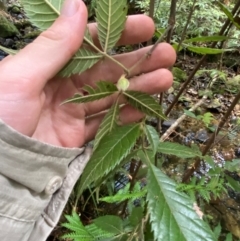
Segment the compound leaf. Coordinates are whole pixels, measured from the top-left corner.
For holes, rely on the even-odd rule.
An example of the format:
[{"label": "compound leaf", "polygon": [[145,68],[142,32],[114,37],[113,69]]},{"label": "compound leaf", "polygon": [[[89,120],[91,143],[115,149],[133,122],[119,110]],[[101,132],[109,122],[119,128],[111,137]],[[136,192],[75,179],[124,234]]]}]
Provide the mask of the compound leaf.
[{"label": "compound leaf", "polygon": [[125,25],[127,10],[127,1],[125,0],[100,0],[102,1],[97,1],[96,18],[96,20],[98,24],[98,34],[101,45],[105,53],[112,49],[113,48],[120,37]]},{"label": "compound leaf", "polygon": [[169,155],[173,155],[177,156],[181,158],[190,158],[198,156],[201,156],[201,152],[197,149],[194,149],[177,143],[167,142],[160,142],[158,146],[158,152]]},{"label": "compound leaf", "polygon": [[116,86],[110,82],[104,81],[99,81],[96,83],[97,87],[95,88],[88,86],[88,85],[83,88],[87,93],[88,91],[88,95],[83,95],[77,94],[63,102],[63,104],[68,103],[83,103],[90,102],[104,98],[116,92],[117,90]]},{"label": "compound leaf", "polygon": [[97,53],[95,53],[87,49],[81,48],[80,48],[74,56],[67,64],[59,73],[62,77],[69,77],[72,75],[81,73],[90,68],[102,58],[102,55]]},{"label": "compound leaf", "polygon": [[119,114],[119,106],[117,102],[110,108],[110,109],[106,115],[105,116],[101,123],[95,138],[94,145],[93,151],[94,150],[97,148],[97,147],[99,143],[103,137],[104,136],[109,133],[115,128],[117,127],[117,118]]},{"label": "compound leaf", "polygon": [[96,149],[93,153],[91,158],[84,170],[80,183],[80,188],[78,193],[82,193],[83,190],[94,181],[103,176],[109,173],[114,167],[120,163],[123,158],[127,156],[129,152],[134,145],[136,141],[140,134],[140,124],[135,124],[133,125],[128,125],[114,128],[114,131],[104,136],[101,140]]},{"label": "compound leaf", "polygon": [[148,180],[148,192],[147,196],[148,208],[150,215],[150,220],[155,239],[155,240],[160,241],[193,241],[191,240],[200,241],[204,240],[207,241],[216,241],[214,235],[207,224],[200,218],[194,209],[194,204],[191,200],[186,194],[176,191],[176,184],[169,178],[164,174],[158,168],[151,164],[149,168],[147,180]]},{"label": "compound leaf", "polygon": [[114,237],[114,233],[107,232],[96,225],[95,224],[91,224],[86,226],[83,225],[77,213],[73,212],[72,216],[68,215],[65,216],[67,220],[67,222],[63,223],[62,226],[68,229],[72,233],[68,233],[62,236],[62,238],[66,239],[70,239],[76,241],[80,241],[78,240],[85,241],[91,241],[100,240],[105,240],[110,237]]},{"label": "compound leaf", "polygon": [[159,143],[159,136],[155,128],[149,125],[146,125],[146,130],[145,128],[146,132],[147,138],[150,144],[150,147],[153,151],[153,155],[155,155],[156,154]]},{"label": "compound leaf", "polygon": [[161,107],[155,100],[153,97],[145,93],[134,91],[125,91],[123,93],[127,100],[129,104],[133,106],[133,107],[150,116],[158,117],[159,118],[166,119],[166,118],[162,112]]},{"label": "compound leaf", "polygon": [[[60,13],[64,0],[58,0],[60,1],[52,0],[34,0],[34,2],[26,0],[21,0],[22,4],[27,15],[31,22],[41,30],[45,30],[49,28],[60,14]],[[102,58],[102,55],[91,51],[91,50],[85,48],[77,50],[77,52],[64,68],[60,71],[60,75],[64,77],[68,77],[71,75],[80,73],[90,68]],[[88,30],[87,30],[84,37],[85,42],[89,43],[93,42]]]}]

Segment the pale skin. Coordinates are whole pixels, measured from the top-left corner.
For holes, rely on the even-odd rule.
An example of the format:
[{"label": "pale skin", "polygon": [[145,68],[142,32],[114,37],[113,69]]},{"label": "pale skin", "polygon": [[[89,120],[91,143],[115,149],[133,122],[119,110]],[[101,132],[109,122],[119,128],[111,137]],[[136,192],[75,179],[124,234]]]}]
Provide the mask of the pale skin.
[{"label": "pale skin", "polygon": [[[122,69],[114,63],[106,59],[100,62],[82,74],[66,78],[55,77],[56,75],[82,44],[85,29],[87,22],[87,10],[82,0],[75,0],[79,4],[77,12],[72,16],[61,15],[49,29],[41,34],[37,39],[14,56],[9,56],[0,62],[0,118],[7,124],[22,134],[52,145],[71,148],[82,146],[93,138],[104,115],[103,111],[109,109],[115,98],[110,98],[86,104],[73,104],[59,105],[65,100],[81,90],[85,84],[93,86],[100,80],[107,80],[115,83],[123,73]],[[153,94],[163,92],[171,86],[173,77],[167,69],[174,64],[176,57],[175,52],[170,45],[163,43],[158,45],[151,57],[143,62],[130,74],[130,89]],[[149,40],[154,32],[154,24],[149,17],[141,15],[128,16],[125,29],[118,44],[123,45],[139,43]],[[147,47],[130,53],[117,55],[116,59],[129,68],[151,48]],[[128,105],[121,108],[120,117],[122,124],[132,123],[141,119],[144,115]],[[96,25],[90,24],[89,28],[94,40],[98,45]]]}]

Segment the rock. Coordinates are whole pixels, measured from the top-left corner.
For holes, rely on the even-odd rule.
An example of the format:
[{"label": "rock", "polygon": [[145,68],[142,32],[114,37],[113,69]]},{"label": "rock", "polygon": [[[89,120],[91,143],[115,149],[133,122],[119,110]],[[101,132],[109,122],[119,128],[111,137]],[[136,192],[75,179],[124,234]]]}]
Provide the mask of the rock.
[{"label": "rock", "polygon": [[4,43],[4,46],[8,48],[12,48],[14,44],[14,40],[10,38],[7,38]]},{"label": "rock", "polygon": [[7,55],[4,51],[0,50],[0,61],[6,57],[6,55]]},{"label": "rock", "polygon": [[14,26],[14,24],[9,21],[1,12],[0,14],[0,37],[4,37],[3,38],[14,36],[19,34],[19,33],[18,29]]},{"label": "rock", "polygon": [[190,144],[195,141],[195,133],[194,132],[190,132],[190,134],[189,132],[183,140],[183,144],[187,144],[186,145]]},{"label": "rock", "polygon": [[24,42],[28,44],[32,42],[34,40],[32,39],[24,39]]},{"label": "rock", "polygon": [[24,18],[22,14],[18,14],[17,16],[17,20],[18,18],[19,20]]},{"label": "rock", "polygon": [[209,137],[207,131],[204,129],[202,129],[197,132],[195,137],[197,141],[200,141],[198,142],[202,143],[206,142]]},{"label": "rock", "polygon": [[236,150],[235,148],[235,156],[238,158],[240,158],[240,148],[239,146]]},{"label": "rock", "polygon": [[163,121],[162,125],[164,126],[162,127],[167,127],[168,128],[172,126],[172,124],[174,124],[176,120],[174,119],[170,119]]},{"label": "rock", "polygon": [[173,94],[169,94],[167,98],[168,102],[171,103],[172,103],[175,97]]},{"label": "rock", "polygon": [[1,37],[0,38],[0,45],[4,45],[5,39]]}]

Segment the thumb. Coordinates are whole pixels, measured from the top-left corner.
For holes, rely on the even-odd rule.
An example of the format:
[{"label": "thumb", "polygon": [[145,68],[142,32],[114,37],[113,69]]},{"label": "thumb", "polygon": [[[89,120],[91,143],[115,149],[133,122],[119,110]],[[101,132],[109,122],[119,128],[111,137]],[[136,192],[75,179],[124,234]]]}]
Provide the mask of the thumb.
[{"label": "thumb", "polygon": [[64,4],[60,15],[58,18],[49,29],[45,31],[33,42],[20,51],[17,55],[7,61],[5,65],[1,70],[1,76],[5,76],[5,79],[10,82],[21,81],[28,84],[28,88],[33,91],[34,90],[41,91],[44,87],[47,81],[56,75],[59,71],[70,59],[77,50],[78,50],[82,43],[87,23],[87,12],[85,4],[80,0],[66,0]]}]

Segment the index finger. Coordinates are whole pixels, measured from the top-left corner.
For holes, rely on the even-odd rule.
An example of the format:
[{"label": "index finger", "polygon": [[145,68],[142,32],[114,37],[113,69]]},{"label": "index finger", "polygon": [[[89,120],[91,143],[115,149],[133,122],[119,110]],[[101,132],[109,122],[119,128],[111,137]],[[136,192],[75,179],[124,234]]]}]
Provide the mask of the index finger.
[{"label": "index finger", "polygon": [[[63,11],[50,28],[40,34],[40,36],[14,56],[8,61],[1,63],[1,78],[0,87],[9,86],[13,86],[22,85],[21,89],[25,89],[24,93],[28,95],[28,89],[32,93],[41,93],[47,81],[54,77],[64,66],[79,48],[81,46],[87,23],[87,10],[85,4],[80,0],[73,1],[66,1],[62,10],[67,9],[71,11],[67,13]],[[64,8],[66,4],[68,8]]]},{"label": "index finger", "polygon": [[[142,15],[134,15],[128,16],[126,21],[125,28],[123,31],[121,36],[117,44],[118,45],[130,45],[139,43],[147,41],[152,38],[155,28],[153,20],[149,17],[145,15],[141,14]],[[97,24],[95,23],[91,23],[87,25],[89,26],[88,27],[91,35],[96,46],[101,47],[101,45],[98,39],[98,35]]]}]

